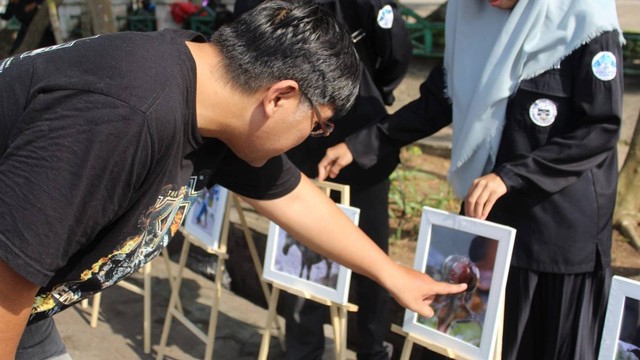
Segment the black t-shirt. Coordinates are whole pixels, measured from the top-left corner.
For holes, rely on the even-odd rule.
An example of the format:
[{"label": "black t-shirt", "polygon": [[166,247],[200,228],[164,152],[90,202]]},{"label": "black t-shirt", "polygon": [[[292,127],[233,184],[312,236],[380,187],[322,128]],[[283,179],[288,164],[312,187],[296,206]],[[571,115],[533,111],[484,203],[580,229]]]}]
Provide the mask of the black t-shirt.
[{"label": "black t-shirt", "polygon": [[177,230],[185,213],[202,188],[215,182],[247,197],[267,199],[284,196],[298,184],[300,173],[283,157],[274,158],[261,168],[254,168],[240,160],[218,139],[201,139],[196,129],[195,106],[196,67],[184,41],[205,41],[199,34],[169,30],[149,33],[121,33],[92,37],[25,53],[0,61],[0,258],[25,278],[41,286],[36,298],[30,322],[49,316],[121,280],[157,255]]}]

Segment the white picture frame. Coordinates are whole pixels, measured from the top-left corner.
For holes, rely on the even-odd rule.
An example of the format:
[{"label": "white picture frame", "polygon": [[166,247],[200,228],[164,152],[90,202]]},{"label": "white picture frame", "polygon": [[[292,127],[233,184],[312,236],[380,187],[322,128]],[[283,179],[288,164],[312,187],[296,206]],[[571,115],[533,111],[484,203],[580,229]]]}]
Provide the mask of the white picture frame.
[{"label": "white picture frame", "polygon": [[185,222],[183,224],[183,230],[190,236],[190,240],[198,242],[200,247],[210,250],[214,250],[219,249],[223,224],[225,217],[225,209],[229,194],[227,189],[219,185],[215,185],[212,187],[203,189],[192,205],[186,216]]},{"label": "white picture frame", "polygon": [[475,359],[494,359],[498,330],[501,325],[503,300],[516,230],[510,227],[464,216],[424,206],[421,219],[414,265],[414,269],[427,273],[437,280],[448,282],[465,282],[468,278],[473,291],[460,294],[437,297],[431,305],[437,315],[427,320],[411,310],[406,310],[402,327],[404,331],[430,343],[437,345],[434,350],[443,349],[456,354],[456,358]]},{"label": "white picture frame", "polygon": [[[351,273],[350,269],[317,254],[291,237],[279,226],[273,222],[270,222],[264,261],[263,277],[267,280],[278,284],[282,287],[296,289],[306,294],[330,301],[337,304],[346,304],[348,300]],[[336,204],[357,226],[359,221],[360,209],[340,204]]]},{"label": "white picture frame", "polygon": [[601,342],[598,358],[600,360],[627,359],[640,359],[640,282],[616,275],[612,278]]}]

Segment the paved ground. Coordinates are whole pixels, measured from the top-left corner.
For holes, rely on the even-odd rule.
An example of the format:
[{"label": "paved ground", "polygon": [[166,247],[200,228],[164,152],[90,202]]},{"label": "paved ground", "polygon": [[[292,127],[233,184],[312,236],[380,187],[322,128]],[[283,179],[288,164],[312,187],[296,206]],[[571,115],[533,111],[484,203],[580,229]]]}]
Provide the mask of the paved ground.
[{"label": "paved ground", "polygon": [[[143,354],[142,327],[142,297],[117,286],[103,293],[100,320],[96,328],[89,327],[89,311],[78,306],[58,314],[55,318],[67,347],[75,360],[108,360],[151,359],[155,357],[168,301],[169,294],[166,269],[161,259],[156,259],[153,264],[152,355]],[[214,353],[214,359],[256,359],[261,337],[261,330],[266,319],[266,311],[225,289],[222,294]],[[209,303],[213,293],[213,282],[186,269],[182,301],[189,317],[199,324],[207,324],[209,313]],[[179,323],[174,320],[166,354],[168,359],[200,359],[204,357],[204,344]],[[626,84],[623,133],[620,144],[621,152],[624,153],[640,110],[640,78],[627,78]],[[417,97],[417,88],[433,62],[428,60],[416,59],[413,64],[410,73],[396,94],[398,99],[392,111]],[[640,30],[640,0],[617,0],[622,28]],[[428,146],[433,149],[446,149],[450,136],[450,130],[445,130],[428,140]],[[283,358],[283,353],[276,341],[272,340],[269,359]],[[409,6],[436,6],[440,1],[417,1],[402,1]],[[327,327],[328,344],[332,343],[330,331]],[[331,349],[328,347],[326,359],[331,359]],[[351,351],[347,358],[354,359],[354,355]],[[132,280],[141,282],[137,275]]]},{"label": "paved ground", "polygon": [[[152,316],[152,353],[148,355],[143,353],[142,322],[142,297],[118,286],[103,292],[99,324],[94,329],[89,326],[90,309],[84,309],[79,305],[65,311],[55,317],[58,327],[72,357],[77,360],[89,359],[94,360],[103,360],[154,359],[156,355],[169,299],[169,289],[165,264],[160,258],[152,262],[153,287]],[[262,333],[267,314],[264,309],[253,304],[227,290],[222,291],[214,354],[215,359],[241,360],[257,359]],[[186,269],[182,287],[183,292],[182,301],[185,312],[192,321],[203,329],[208,323],[211,299],[214,293],[214,286],[213,282]],[[167,359],[204,359],[205,345],[179,322],[174,320],[165,354]],[[271,345],[269,359],[282,359],[282,352],[275,337]],[[133,282],[141,284],[141,276],[134,276]]]}]

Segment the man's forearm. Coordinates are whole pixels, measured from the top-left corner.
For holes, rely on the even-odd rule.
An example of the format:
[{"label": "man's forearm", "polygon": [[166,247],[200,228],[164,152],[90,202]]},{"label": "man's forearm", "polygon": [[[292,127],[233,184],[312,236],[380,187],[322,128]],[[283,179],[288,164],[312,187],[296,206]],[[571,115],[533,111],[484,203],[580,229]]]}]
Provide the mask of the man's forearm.
[{"label": "man's forearm", "polygon": [[265,201],[245,199],[260,212],[277,223],[290,234],[318,253],[332,259],[356,272],[380,282],[384,281],[384,275],[375,271],[392,260],[378,247],[323,193],[307,178],[303,177],[298,187],[290,194],[280,199]]}]

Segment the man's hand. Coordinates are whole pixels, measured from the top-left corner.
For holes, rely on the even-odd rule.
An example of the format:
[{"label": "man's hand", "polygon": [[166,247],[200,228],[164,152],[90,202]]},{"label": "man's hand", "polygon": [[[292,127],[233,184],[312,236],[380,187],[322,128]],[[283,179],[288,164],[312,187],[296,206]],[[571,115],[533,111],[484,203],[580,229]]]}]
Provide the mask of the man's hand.
[{"label": "man's hand", "polygon": [[483,220],[485,220],[497,200],[502,196],[507,193],[507,187],[500,177],[494,173],[491,173],[474,180],[464,200],[464,205],[465,215]]},{"label": "man's hand", "polygon": [[339,174],[340,170],[350,164],[353,160],[353,156],[345,142],[343,142],[327,149],[324,158],[318,163],[318,180],[321,181],[325,180],[327,176],[333,179]]},{"label": "man's hand", "polygon": [[467,284],[451,284],[443,282],[438,282],[426,274],[398,264],[398,273],[394,275],[391,283],[385,285],[392,295],[400,305],[426,317],[432,317],[434,312],[430,305],[438,295],[445,295],[459,293],[467,289]]}]

